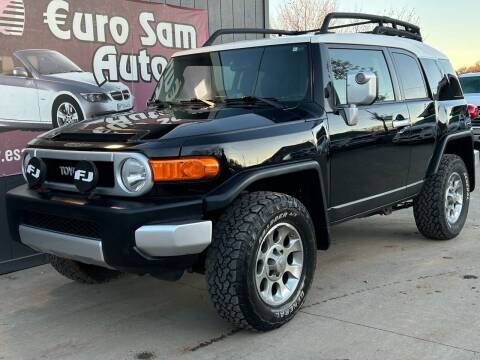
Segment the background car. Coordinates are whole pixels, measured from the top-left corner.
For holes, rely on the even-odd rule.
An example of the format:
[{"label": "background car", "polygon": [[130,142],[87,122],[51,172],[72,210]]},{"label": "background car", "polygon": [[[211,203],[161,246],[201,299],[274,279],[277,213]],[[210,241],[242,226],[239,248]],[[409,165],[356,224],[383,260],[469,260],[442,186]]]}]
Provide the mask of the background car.
[{"label": "background car", "polygon": [[126,84],[109,82],[99,87],[92,73],[86,72],[61,53],[51,50],[22,50],[16,52],[12,56],[0,56],[0,124],[4,125],[41,124],[57,127],[107,114],[116,113],[132,109],[134,105],[134,98]]},{"label": "background car", "polygon": [[[459,77],[464,93],[465,98],[467,101],[467,103],[473,105],[477,107],[477,116],[480,109],[480,73],[467,73],[469,74],[464,74]],[[474,135],[475,144],[476,148],[480,148],[480,117],[475,117],[477,118],[472,119],[472,127]]]}]

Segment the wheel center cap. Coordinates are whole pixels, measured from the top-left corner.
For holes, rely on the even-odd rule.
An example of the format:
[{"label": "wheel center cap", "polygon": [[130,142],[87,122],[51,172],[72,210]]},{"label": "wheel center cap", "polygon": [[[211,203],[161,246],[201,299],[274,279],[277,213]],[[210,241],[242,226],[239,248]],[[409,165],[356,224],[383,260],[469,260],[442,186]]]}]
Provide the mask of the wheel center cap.
[{"label": "wheel center cap", "polygon": [[267,256],[268,271],[268,275],[267,275],[270,280],[275,281],[279,280],[283,275],[286,269],[287,265],[287,260],[282,247],[273,247]]}]

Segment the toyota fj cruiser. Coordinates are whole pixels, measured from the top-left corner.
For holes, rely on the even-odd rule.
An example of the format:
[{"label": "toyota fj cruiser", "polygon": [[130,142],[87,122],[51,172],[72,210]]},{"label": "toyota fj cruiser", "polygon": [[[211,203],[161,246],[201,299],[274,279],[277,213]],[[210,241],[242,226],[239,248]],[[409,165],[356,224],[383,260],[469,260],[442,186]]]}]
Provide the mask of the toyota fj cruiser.
[{"label": "toyota fj cruiser", "polygon": [[[122,272],[145,274],[168,280],[178,280],[185,270],[205,273],[211,298],[220,315],[239,327],[269,330],[288,322],[302,306],[315,274],[317,249],[327,250],[330,242],[330,226],[356,218],[412,207],[418,229],[428,239],[447,240],[456,237],[465,225],[471,193],[475,186],[475,163],[470,119],[459,82],[446,56],[423,43],[418,26],[389,18],[362,14],[330,13],[320,31],[302,32],[249,29],[222,30],[214,34],[205,47],[177,53],[166,68],[146,110],[88,120],[51,131],[33,140],[24,153],[23,172],[28,184],[12,190],[7,196],[9,223],[15,240],[50,255],[52,267],[65,276],[82,283],[99,283],[110,280]],[[234,32],[276,34],[280,37],[218,45],[210,45],[220,35]],[[356,24],[375,25],[369,33],[331,33],[336,29]]]}]

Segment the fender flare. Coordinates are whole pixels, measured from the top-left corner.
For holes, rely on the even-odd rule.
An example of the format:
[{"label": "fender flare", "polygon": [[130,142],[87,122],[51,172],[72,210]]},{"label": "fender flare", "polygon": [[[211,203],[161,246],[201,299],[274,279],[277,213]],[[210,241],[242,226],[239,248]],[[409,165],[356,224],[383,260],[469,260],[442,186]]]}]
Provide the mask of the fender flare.
[{"label": "fender flare", "polygon": [[60,97],[65,96],[69,97],[76,101],[76,102],[80,108],[84,117],[86,117],[85,109],[84,108],[81,101],[80,100],[76,95],[70,92],[66,91],[61,91],[55,93],[51,100],[52,100],[49,105],[50,111],[50,112],[53,111],[53,106],[54,104]]},{"label": "fender flare", "polygon": [[310,160],[308,161],[290,163],[246,170],[236,174],[222,184],[206,195],[204,199],[204,204],[206,212],[222,210],[232,204],[237,197],[251,185],[258,181],[278,176],[296,173],[311,170],[315,171],[318,175],[318,179],[320,186],[320,190],[322,204],[320,204],[322,210],[320,216],[322,216],[321,223],[326,224],[319,228],[319,224],[315,224],[317,240],[318,244],[322,243],[326,244],[318,247],[321,249],[327,249],[330,243],[330,230],[328,212],[327,200],[320,164],[316,161]]},{"label": "fender flare", "polygon": [[449,134],[442,138],[439,143],[436,147],[428,168],[427,176],[433,175],[437,173],[443,156],[447,147],[448,143],[453,140],[464,138],[470,138],[472,146],[471,147],[471,158],[466,161],[466,165],[471,179],[471,190],[473,191],[475,187],[475,176],[471,176],[475,174],[475,166],[474,141],[472,131],[470,130]]}]

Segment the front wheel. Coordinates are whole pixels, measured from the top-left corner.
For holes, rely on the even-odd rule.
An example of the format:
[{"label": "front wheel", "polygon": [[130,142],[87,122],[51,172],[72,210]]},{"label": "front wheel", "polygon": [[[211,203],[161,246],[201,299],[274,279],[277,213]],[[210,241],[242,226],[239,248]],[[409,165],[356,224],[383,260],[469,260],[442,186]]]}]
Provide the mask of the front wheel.
[{"label": "front wheel", "polygon": [[454,238],[460,233],[463,228],[467,218],[470,198],[470,189],[468,172],[463,161],[459,156],[451,154],[445,154],[442,159],[438,172],[426,181],[420,194],[414,201],[414,215],[418,230],[426,237],[435,240],[449,240]]},{"label": "front wheel", "polygon": [[79,122],[85,119],[80,107],[77,102],[73,99],[67,96],[63,96],[56,100],[53,105],[52,112],[52,124],[55,128]]},{"label": "front wheel", "polygon": [[308,210],[296,199],[287,195],[269,192],[256,192],[241,197],[228,209],[215,225],[213,243],[207,254],[207,280],[211,298],[220,316],[241,328],[251,328],[262,331],[278,328],[293,318],[303,303],[313,280],[316,264],[316,246],[314,228]]}]

